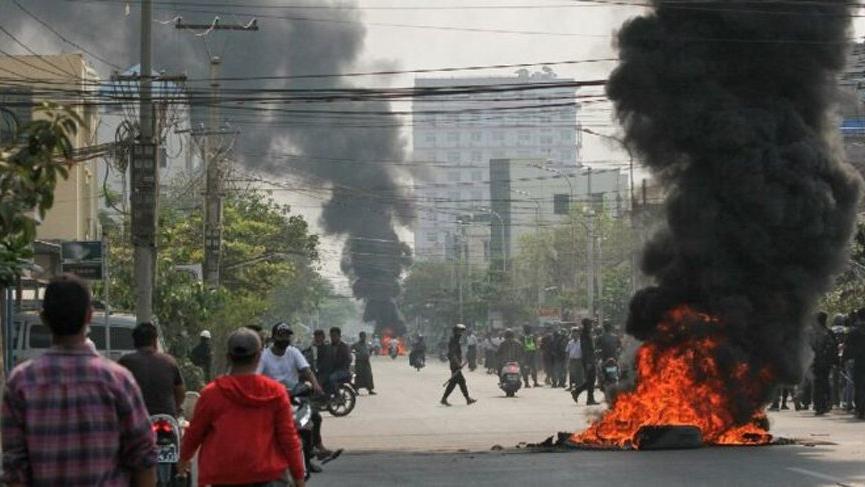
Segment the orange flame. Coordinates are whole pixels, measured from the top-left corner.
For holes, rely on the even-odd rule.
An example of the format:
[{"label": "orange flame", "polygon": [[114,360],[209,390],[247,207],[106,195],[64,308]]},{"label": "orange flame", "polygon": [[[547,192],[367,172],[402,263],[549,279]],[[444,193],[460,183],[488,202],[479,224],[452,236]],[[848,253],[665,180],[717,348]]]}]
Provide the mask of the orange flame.
[{"label": "orange flame", "polygon": [[380,355],[388,355],[391,341],[396,340],[397,342],[398,355],[406,355],[408,348],[403,337],[392,337],[388,335],[384,335],[381,340],[382,346],[380,351]]},{"label": "orange flame", "polygon": [[[722,371],[715,359],[715,351],[725,340],[720,322],[711,316],[697,312],[687,306],[681,306],[667,313],[658,328],[660,339],[644,343],[638,351],[636,359],[637,385],[635,390],[618,394],[611,409],[585,431],[573,434],[569,441],[574,444],[605,447],[636,448],[634,437],[641,427],[667,425],[695,426],[701,429],[704,443],[718,445],[756,445],[769,443],[772,438],[768,431],[766,418],[760,407],[761,395],[771,383],[772,375],[768,369],[762,369],[755,374],[745,362],[739,363],[727,372]],[[745,398],[753,411],[749,420],[743,424],[735,419],[733,400],[729,391],[733,388]],[[707,332],[697,335],[688,332],[693,323],[707,327]]]}]

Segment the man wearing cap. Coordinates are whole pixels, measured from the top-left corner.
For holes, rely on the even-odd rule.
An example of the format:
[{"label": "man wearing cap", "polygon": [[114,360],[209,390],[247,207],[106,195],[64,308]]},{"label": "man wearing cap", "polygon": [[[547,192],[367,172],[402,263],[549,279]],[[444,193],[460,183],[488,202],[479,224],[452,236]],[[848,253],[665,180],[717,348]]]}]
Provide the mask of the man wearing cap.
[{"label": "man wearing cap", "polygon": [[288,394],[283,385],[256,372],[261,355],[261,338],[252,330],[242,328],[229,335],[227,356],[230,367],[229,373],[216,379],[203,389],[196,405],[192,421],[182,441],[180,471],[188,472],[193,458],[199,449],[199,485],[276,485],[285,480],[285,471],[289,470],[296,486],[304,486],[305,470],[301,446]]},{"label": "man wearing cap", "polygon": [[[309,382],[317,394],[323,394],[323,390],[304,355],[295,347],[291,343],[294,331],[286,322],[279,322],[272,327],[272,345],[265,350],[258,365],[257,372],[273,379],[291,389],[302,379]],[[313,410],[312,416],[313,426],[313,446],[319,459],[323,459],[333,456],[333,452],[324,447],[321,434],[321,427],[323,419],[318,411]],[[320,467],[314,465],[310,467],[317,473]]]},{"label": "man wearing cap", "polygon": [[452,374],[447,383],[444,394],[440,402],[445,406],[451,406],[447,400],[449,396],[458,385],[469,406],[477,401],[470,397],[468,391],[465,379],[461,371],[465,365],[462,359],[461,339],[466,327],[462,324],[457,324],[453,329],[453,334],[448,345],[448,357]]},{"label": "man wearing cap", "polygon": [[200,335],[200,342],[192,350],[190,354],[191,362],[203,370],[205,382],[209,382],[211,379],[212,352],[210,343],[211,341],[211,333],[207,330],[203,330]]}]

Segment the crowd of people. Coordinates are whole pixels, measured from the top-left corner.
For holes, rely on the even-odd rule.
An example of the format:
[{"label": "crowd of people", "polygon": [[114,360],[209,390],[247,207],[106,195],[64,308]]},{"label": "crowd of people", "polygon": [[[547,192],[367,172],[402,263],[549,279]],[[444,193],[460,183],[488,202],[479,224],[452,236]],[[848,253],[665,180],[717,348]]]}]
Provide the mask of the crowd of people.
[{"label": "crowd of people", "polygon": [[799,384],[779,386],[775,400],[769,408],[774,411],[787,410],[792,405],[795,410],[813,410],[815,415],[822,416],[836,408],[855,415],[858,419],[865,419],[865,307],[845,315],[840,313],[830,321],[826,312],[819,312],[812,326],[806,332],[812,358]]},{"label": "crowd of people", "polygon": [[[597,371],[608,361],[617,361],[622,347],[622,337],[609,321],[600,328],[595,320],[585,318],[578,327],[573,323],[552,324],[541,327],[525,325],[519,334],[511,329],[490,331],[480,335],[460,324],[453,329],[453,336],[438,343],[441,357],[449,362],[452,375],[441,403],[449,406],[447,397],[458,385],[469,404],[473,403],[466,390],[463,368],[473,371],[481,364],[488,374],[499,375],[505,364],[513,362],[519,363],[525,388],[545,386],[564,389],[572,394],[576,402],[584,391],[587,405],[598,404],[595,395],[595,385],[602,382]],[[418,343],[426,350],[423,337],[415,338],[416,349]],[[543,384],[538,380],[543,376]]]}]

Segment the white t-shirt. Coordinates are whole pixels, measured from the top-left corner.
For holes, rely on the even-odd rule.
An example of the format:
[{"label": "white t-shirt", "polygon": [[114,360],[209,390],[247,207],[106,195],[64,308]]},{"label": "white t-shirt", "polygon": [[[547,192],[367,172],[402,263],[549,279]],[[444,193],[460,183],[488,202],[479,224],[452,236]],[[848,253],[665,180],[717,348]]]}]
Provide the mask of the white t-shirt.
[{"label": "white t-shirt", "polygon": [[567,345],[567,348],[566,348],[569,359],[581,359],[582,357],[581,343],[580,339],[571,339]]},{"label": "white t-shirt", "polygon": [[310,367],[309,363],[300,351],[295,346],[289,346],[282,356],[275,355],[269,346],[262,354],[257,371],[258,372],[290,387],[295,386],[299,381],[299,371]]}]

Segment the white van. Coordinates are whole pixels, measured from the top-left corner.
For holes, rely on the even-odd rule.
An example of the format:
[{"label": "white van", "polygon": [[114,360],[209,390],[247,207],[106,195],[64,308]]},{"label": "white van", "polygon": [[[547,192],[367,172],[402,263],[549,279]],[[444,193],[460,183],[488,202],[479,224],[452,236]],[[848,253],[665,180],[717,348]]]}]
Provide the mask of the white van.
[{"label": "white van", "polygon": [[[108,314],[108,327],[106,327],[104,312],[94,312],[88,336],[94,343],[99,353],[106,357],[116,361],[122,356],[135,350],[132,332],[136,325],[135,316],[126,314]],[[12,351],[12,363],[16,365],[26,360],[39,356],[52,345],[50,330],[43,323],[38,313],[34,311],[20,313],[16,316],[12,330],[12,340],[9,346]]]}]

